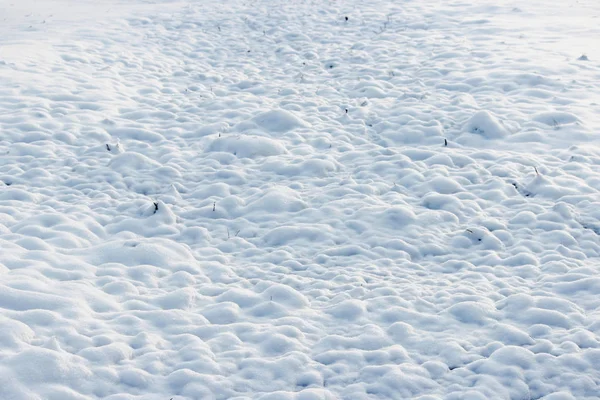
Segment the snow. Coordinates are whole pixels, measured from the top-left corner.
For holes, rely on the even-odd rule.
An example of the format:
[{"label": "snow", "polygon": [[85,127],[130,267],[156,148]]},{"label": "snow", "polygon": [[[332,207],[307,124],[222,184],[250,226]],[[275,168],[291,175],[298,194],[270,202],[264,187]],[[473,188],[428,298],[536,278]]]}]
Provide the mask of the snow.
[{"label": "snow", "polygon": [[501,1],[340,2],[235,0],[229,2],[24,0],[0,4],[0,399],[55,400],[314,399],[597,399],[600,392],[600,165],[599,6],[596,1]]}]

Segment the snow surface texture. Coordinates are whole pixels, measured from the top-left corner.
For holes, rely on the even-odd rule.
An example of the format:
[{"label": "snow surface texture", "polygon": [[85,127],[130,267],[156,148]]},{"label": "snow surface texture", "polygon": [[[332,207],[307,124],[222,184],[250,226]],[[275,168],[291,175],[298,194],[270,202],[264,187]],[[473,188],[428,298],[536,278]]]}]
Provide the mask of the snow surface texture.
[{"label": "snow surface texture", "polygon": [[600,393],[600,51],[600,7],[598,1],[305,1],[151,2],[0,1],[0,293],[0,400],[362,399],[597,399]]}]

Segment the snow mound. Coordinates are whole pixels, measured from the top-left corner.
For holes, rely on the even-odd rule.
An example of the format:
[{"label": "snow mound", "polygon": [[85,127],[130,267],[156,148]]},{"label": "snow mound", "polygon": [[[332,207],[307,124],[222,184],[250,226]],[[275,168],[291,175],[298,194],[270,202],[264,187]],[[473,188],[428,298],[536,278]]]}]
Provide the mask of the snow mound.
[{"label": "snow mound", "polygon": [[291,112],[281,109],[277,109],[261,113],[256,116],[252,119],[257,125],[270,132],[281,133],[289,131],[294,129],[303,127],[305,128],[310,126],[309,124]]},{"label": "snow mound", "polygon": [[489,139],[500,139],[509,135],[508,131],[494,115],[487,111],[483,110],[473,115],[466,123],[463,128],[464,131],[482,136]]},{"label": "snow mound", "polygon": [[146,170],[159,168],[161,165],[143,154],[132,152],[127,152],[116,155],[107,165],[118,172],[125,173],[130,173],[141,170]]},{"label": "snow mound", "polygon": [[553,127],[557,128],[563,125],[575,124],[580,122],[579,118],[573,114],[568,112],[543,112],[533,116],[533,120],[544,124]]}]

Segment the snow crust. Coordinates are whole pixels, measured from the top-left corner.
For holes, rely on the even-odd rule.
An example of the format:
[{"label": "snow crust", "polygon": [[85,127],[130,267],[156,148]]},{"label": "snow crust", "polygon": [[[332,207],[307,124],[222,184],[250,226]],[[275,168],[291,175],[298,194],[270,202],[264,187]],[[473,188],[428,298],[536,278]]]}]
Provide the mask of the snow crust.
[{"label": "snow crust", "polygon": [[599,2],[588,0],[560,2],[360,1],[101,1],[0,1],[0,245],[0,400],[362,399],[543,399],[548,400],[597,399],[600,392],[600,93]]}]

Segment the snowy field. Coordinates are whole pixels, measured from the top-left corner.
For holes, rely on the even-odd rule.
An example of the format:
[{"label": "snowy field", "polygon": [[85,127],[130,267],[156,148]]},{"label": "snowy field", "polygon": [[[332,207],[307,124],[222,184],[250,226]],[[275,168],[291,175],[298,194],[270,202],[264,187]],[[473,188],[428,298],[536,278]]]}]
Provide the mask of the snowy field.
[{"label": "snowy field", "polygon": [[338,399],[559,400],[600,399],[600,5],[599,1],[425,0],[364,1],[264,0],[201,1],[91,0],[0,0],[0,400]]}]

